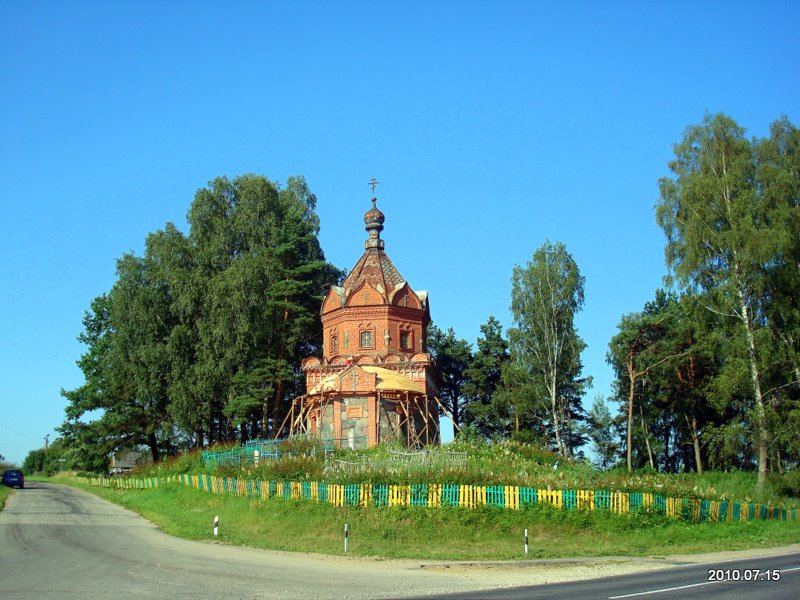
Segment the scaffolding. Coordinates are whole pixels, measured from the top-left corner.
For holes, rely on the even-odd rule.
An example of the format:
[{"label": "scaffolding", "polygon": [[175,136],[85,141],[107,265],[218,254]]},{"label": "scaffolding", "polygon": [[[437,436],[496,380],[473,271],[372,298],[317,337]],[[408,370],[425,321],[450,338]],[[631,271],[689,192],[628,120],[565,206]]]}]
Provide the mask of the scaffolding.
[{"label": "scaffolding", "polygon": [[[405,390],[376,390],[376,405],[379,411],[383,400],[394,404],[394,418],[390,418],[388,422],[391,428],[387,438],[404,440],[407,447],[421,448],[431,444],[439,444],[441,439],[438,415],[438,407],[447,413],[439,399],[434,396],[409,392]],[[275,436],[277,440],[288,428],[288,436],[293,437],[301,435],[324,442],[329,437],[339,440],[339,432],[333,431],[331,436],[323,436],[322,421],[329,407],[333,409],[336,399],[342,396],[341,391],[320,391],[319,394],[297,396],[294,400]],[[374,415],[375,439],[376,443],[382,441],[379,414]],[[319,411],[316,426],[312,427],[315,411]]]}]

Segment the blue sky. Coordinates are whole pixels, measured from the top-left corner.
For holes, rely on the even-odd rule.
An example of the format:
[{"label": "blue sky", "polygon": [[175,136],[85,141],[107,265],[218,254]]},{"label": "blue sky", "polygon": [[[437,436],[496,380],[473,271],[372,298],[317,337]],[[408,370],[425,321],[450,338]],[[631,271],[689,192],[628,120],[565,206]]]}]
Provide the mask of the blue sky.
[{"label": "blue sky", "polygon": [[586,304],[576,323],[588,346],[582,358],[595,386],[584,401],[588,408],[596,392],[608,397],[613,374],[605,362],[606,347],[623,313],[639,310],[662,282],[664,237],[653,220],[658,183],[686,126],[700,122],[705,112],[727,112],[754,136],[767,135],[769,123],[783,114],[800,123],[800,38],[797,34],[800,6],[795,2],[338,2],[6,2],[0,3],[0,224],[0,454],[18,463],[63,421],[65,403],[58,390],[83,383],[75,363],[84,349],[75,339],[91,299],[112,286],[116,259],[129,250],[141,252],[145,235],[171,221],[185,230],[185,214],[196,190],[217,176],[255,172],[283,182],[291,175],[303,174],[318,197],[322,244],[329,261],[350,269],[363,251],[363,214],[369,206],[369,179],[376,176],[387,252],[414,289],[429,289],[434,322],[473,342],[490,313],[508,327],[512,266],[525,263],[545,240],[565,242],[586,279]]}]

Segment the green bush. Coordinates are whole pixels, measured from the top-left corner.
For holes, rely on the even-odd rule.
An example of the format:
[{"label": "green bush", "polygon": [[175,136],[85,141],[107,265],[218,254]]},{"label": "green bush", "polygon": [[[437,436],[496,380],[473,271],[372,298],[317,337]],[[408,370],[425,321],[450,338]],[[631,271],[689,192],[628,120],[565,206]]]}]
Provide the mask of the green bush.
[{"label": "green bush", "polygon": [[798,498],[800,498],[800,470],[792,470],[776,477],[772,482],[777,495]]}]

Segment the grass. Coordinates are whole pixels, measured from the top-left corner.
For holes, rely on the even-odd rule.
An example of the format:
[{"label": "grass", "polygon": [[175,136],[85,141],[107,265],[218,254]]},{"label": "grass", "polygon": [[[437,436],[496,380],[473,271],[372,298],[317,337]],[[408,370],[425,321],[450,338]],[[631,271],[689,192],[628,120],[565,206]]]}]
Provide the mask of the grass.
[{"label": "grass", "polygon": [[[509,441],[492,444],[472,440],[455,442],[432,452],[461,451],[468,455],[466,468],[429,467],[421,464],[392,469],[385,466],[393,450],[409,452],[405,448],[381,446],[369,450],[337,452],[326,461],[321,451],[310,456],[309,447],[299,446],[295,449],[306,455],[286,456],[279,461],[261,460],[259,467],[248,465],[216,468],[212,474],[240,478],[270,480],[306,480],[336,483],[454,483],[484,485],[515,485],[541,488],[650,492],[667,496],[766,503],[787,508],[800,508],[800,473],[769,474],[763,495],[755,496],[756,473],[738,471],[728,472],[708,471],[702,477],[693,473],[663,474],[647,469],[629,474],[624,468],[601,472],[585,462],[568,463],[556,455],[527,444]],[[134,476],[162,476],[180,473],[204,473],[200,452],[182,454],[157,464],[141,468]],[[335,459],[351,462],[369,460],[380,466],[368,469],[352,469]]]},{"label": "grass", "polygon": [[[349,550],[353,555],[421,559],[498,560],[526,558],[523,552],[523,530],[529,529],[529,558],[555,558],[614,555],[649,556],[767,547],[800,542],[800,522],[764,521],[692,524],[646,511],[624,516],[605,512],[563,511],[541,504],[517,511],[494,508],[341,508],[309,501],[270,500],[214,495],[177,484],[146,490],[116,490],[83,486],[74,478],[65,480],[138,512],[171,534],[191,539],[211,540],[213,517],[220,516],[219,542],[280,550],[334,554],[342,553],[344,523],[350,526]],[[754,496],[756,474],[742,472],[666,475],[647,470],[628,473],[624,470],[598,471],[587,463],[558,461],[558,456],[530,445],[507,441],[493,444],[464,440],[432,452],[467,452],[467,464],[458,468],[420,464],[393,468],[391,451],[406,449],[383,447],[357,452],[339,451],[326,461],[323,453],[298,444],[296,457],[287,455],[277,461],[261,460],[259,466],[244,465],[214,469],[214,475],[263,480],[325,481],[333,483],[447,483],[520,485],[539,488],[653,492],[665,496],[760,502],[787,508],[798,508],[799,472],[770,476],[763,496]],[[141,477],[205,473],[199,451],[180,455],[130,474]],[[354,462],[373,461],[373,467],[353,469],[335,460]]]},{"label": "grass", "polygon": [[0,511],[4,508],[6,500],[11,493],[13,489],[2,485],[0,485]]},{"label": "grass", "polygon": [[308,501],[275,499],[266,500],[214,495],[177,484],[146,490],[116,490],[90,487],[75,480],[61,479],[140,513],[171,535],[198,540],[212,540],[213,517],[220,516],[219,541],[230,544],[289,551],[342,554],[344,522],[349,524],[349,553],[361,556],[425,559],[480,560],[523,559],[523,529],[529,529],[529,558],[553,558],[614,555],[649,556],[769,547],[800,542],[800,523],[773,521],[691,524],[646,512],[628,516],[620,516],[601,512],[563,511],[544,506],[536,506],[517,511],[494,508],[463,509],[391,508],[340,508]]}]

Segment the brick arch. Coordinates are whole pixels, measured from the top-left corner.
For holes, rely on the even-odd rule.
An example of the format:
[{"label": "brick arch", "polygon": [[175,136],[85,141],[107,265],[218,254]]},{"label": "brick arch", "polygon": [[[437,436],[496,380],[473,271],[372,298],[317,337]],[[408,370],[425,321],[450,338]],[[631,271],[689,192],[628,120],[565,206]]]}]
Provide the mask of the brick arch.
[{"label": "brick arch", "polygon": [[372,285],[367,281],[363,281],[360,285],[353,290],[348,296],[345,305],[346,307],[363,306],[379,306],[387,303],[385,294]]},{"label": "brick arch", "polygon": [[391,305],[405,307],[418,310],[422,309],[422,305],[416,293],[412,289],[408,283],[404,282],[400,287],[392,292],[390,299]]}]

